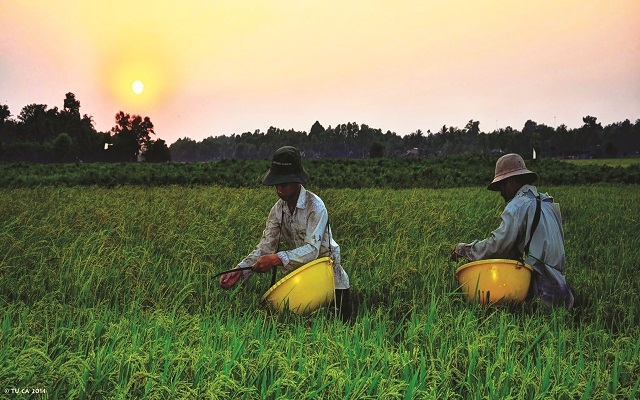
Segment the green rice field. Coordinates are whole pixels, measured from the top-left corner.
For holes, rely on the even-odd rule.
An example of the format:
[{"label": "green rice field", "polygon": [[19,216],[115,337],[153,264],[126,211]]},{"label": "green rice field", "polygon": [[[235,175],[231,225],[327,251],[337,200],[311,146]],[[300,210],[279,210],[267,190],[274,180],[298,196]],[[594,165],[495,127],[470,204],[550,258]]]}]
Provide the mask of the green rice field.
[{"label": "green rice field", "polygon": [[110,188],[93,186],[5,188],[0,193],[0,397],[10,399],[591,399],[637,399],[640,395],[640,233],[640,190],[634,185],[601,184],[569,186],[539,186],[562,205],[568,263],[566,275],[577,301],[574,310],[548,309],[536,302],[512,306],[479,307],[464,300],[453,276],[459,264],[448,259],[454,244],[484,238],[497,226],[504,203],[498,194],[481,187],[445,189],[331,189],[308,187],[322,197],[328,207],[335,240],[341,245],[343,266],[350,275],[356,309],[354,319],[345,323],[321,309],[308,317],[268,310],[259,302],[270,283],[270,274],[256,275],[229,292],[221,289],[214,274],[233,267],[258,243],[268,211],[277,198],[272,188],[228,188],[213,186],[117,186]]},{"label": "green rice field", "polygon": [[603,166],[603,165],[611,167],[627,167],[631,165],[636,165],[640,164],[640,158],[636,157],[637,158],[620,158],[598,159],[566,159],[562,161],[579,166],[595,165],[596,166]]}]

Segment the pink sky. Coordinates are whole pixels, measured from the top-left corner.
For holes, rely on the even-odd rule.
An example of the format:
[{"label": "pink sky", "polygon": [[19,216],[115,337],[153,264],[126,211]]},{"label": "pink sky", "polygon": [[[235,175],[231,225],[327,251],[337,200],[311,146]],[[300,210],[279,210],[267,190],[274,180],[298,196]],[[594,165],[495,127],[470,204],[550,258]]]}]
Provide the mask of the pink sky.
[{"label": "pink sky", "polygon": [[[307,131],[317,119],[325,127],[353,121],[404,135],[420,130],[436,132],[444,125],[463,128],[469,120],[480,121],[480,129],[486,132],[509,126],[520,130],[528,119],[551,126],[580,127],[584,116],[595,116],[603,125],[640,117],[640,0],[517,1],[493,0],[376,1],[328,0],[187,0],[181,1],[141,0],[96,1],[92,0],[2,0],[0,9],[0,104],[6,104],[15,118],[26,104],[43,104],[61,109],[66,92],[73,92],[81,104],[81,113],[93,116],[97,130],[106,131],[114,125],[117,111],[151,117],[157,136],[170,144],[185,136],[198,141],[210,136],[238,134],[274,127]],[[130,90],[133,80],[141,80],[146,88],[138,96]]]}]

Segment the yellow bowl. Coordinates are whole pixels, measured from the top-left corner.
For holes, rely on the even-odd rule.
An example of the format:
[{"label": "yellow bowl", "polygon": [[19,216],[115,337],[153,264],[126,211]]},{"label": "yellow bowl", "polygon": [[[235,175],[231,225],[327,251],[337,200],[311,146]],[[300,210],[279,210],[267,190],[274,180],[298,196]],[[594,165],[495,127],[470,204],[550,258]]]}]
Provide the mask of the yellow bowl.
[{"label": "yellow bowl", "polygon": [[263,295],[262,300],[281,312],[287,309],[299,314],[306,314],[311,312],[321,306],[328,305],[334,298],[335,294],[335,290],[333,270],[333,261],[328,257],[323,257],[315,260],[304,265],[293,271],[277,282]]},{"label": "yellow bowl", "polygon": [[468,263],[461,266],[455,271],[455,277],[460,285],[464,296],[467,300],[477,302],[483,305],[501,302],[520,303],[526,298],[531,278],[532,267],[520,261],[504,259],[487,259]]}]

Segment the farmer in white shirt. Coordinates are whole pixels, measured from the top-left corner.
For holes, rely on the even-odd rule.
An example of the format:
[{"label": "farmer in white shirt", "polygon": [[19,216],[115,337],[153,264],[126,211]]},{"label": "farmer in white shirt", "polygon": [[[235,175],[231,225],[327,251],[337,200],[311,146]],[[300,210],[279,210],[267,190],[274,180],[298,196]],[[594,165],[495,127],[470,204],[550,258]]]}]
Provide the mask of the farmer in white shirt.
[{"label": "farmer in white shirt", "polygon": [[[517,154],[507,154],[498,159],[495,170],[495,176],[488,189],[494,191],[499,191],[507,204],[501,216],[501,224],[489,237],[481,241],[475,240],[470,243],[460,243],[454,247],[450,256],[454,261],[463,258],[470,261],[498,258],[513,259],[522,259],[533,268],[532,277],[528,297],[538,297],[549,307],[560,304],[569,309],[573,306],[574,298],[563,274],[565,263],[564,237],[559,205],[547,194],[540,194],[532,183],[536,181],[537,174],[527,169],[521,156]],[[531,229],[535,222],[536,208],[540,204],[539,220],[531,238]],[[529,249],[525,251],[528,243]]]},{"label": "farmer in white shirt", "polygon": [[[321,257],[332,257],[335,287],[335,306],[343,319],[351,318],[351,302],[349,290],[349,277],[341,266],[340,247],[333,239],[328,221],[328,212],[322,200],[301,185],[309,180],[309,175],[302,166],[300,152],[293,146],[284,146],[276,151],[272,159],[270,168],[263,178],[262,183],[268,186],[274,186],[279,199],[270,210],[262,237],[256,248],[239,263],[236,268],[252,267],[251,268],[222,275],[220,279],[220,286],[228,289],[235,285],[241,276],[248,280],[253,271],[265,272],[274,267],[282,266],[282,271],[286,273]],[[279,251],[278,246],[282,240],[290,250]]]}]

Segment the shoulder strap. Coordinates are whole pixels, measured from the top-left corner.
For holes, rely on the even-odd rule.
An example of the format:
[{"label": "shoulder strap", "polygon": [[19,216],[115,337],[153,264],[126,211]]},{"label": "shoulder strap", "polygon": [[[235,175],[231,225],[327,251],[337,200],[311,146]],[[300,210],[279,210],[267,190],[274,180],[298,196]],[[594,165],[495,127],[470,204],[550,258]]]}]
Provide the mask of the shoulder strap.
[{"label": "shoulder strap", "polygon": [[536,198],[536,208],[533,221],[531,226],[529,238],[525,246],[524,251],[525,256],[528,256],[530,244],[534,233],[539,223],[541,211],[541,201],[540,194],[538,194]]},{"label": "shoulder strap", "polygon": [[[283,207],[281,211],[280,228],[280,234],[278,239],[278,243],[276,248],[276,252],[280,251],[279,250],[280,244],[280,240],[282,233],[282,229],[284,218],[284,209]],[[277,267],[273,267],[272,270],[271,283],[270,287],[272,287],[275,285],[277,278]]]},{"label": "shoulder strap", "polygon": [[[332,237],[330,228],[329,219],[327,216],[327,223],[325,229],[325,230],[328,234],[328,242],[329,240],[328,246],[330,255],[333,260],[333,254],[331,245],[331,241]],[[321,244],[322,242],[322,237],[321,239]],[[328,215],[328,210],[327,213]]]}]

